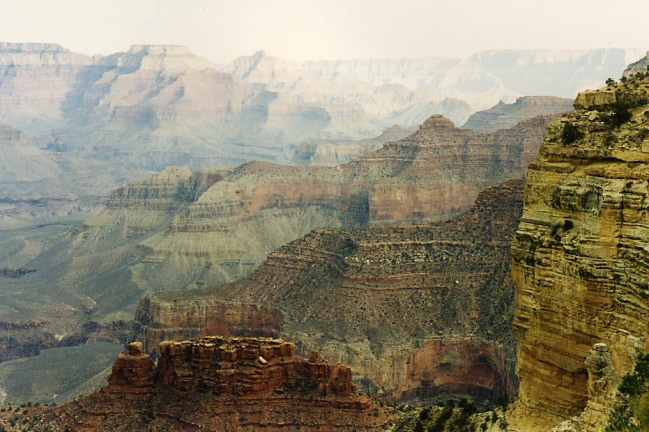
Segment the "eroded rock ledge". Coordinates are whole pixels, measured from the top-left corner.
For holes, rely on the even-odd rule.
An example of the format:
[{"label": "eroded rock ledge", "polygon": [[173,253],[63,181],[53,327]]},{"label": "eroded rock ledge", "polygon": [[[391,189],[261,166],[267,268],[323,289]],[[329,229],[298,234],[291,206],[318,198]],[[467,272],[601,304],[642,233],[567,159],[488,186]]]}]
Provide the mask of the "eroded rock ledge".
[{"label": "eroded rock ledge", "polygon": [[100,391],[44,413],[45,424],[58,430],[65,429],[91,431],[109,430],[122,431],[142,430],[281,431],[291,430],[314,431],[382,430],[390,416],[371,399],[357,395],[351,380],[350,368],[320,360],[316,351],[307,359],[294,356],[296,345],[277,339],[254,338],[206,337],[196,340],[163,342],[160,347],[161,356],[157,366],[148,355],[142,353],[142,343],[130,343],[128,352],[118,356],[108,380],[109,384]]}]

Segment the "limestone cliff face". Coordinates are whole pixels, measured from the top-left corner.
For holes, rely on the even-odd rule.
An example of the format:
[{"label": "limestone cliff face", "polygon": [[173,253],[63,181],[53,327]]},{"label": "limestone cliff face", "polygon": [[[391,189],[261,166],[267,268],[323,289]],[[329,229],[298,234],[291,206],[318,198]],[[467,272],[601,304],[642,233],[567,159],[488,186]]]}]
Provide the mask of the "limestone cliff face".
[{"label": "limestone cliff face", "polygon": [[573,110],[572,99],[550,96],[526,96],[518,98],[513,104],[508,104],[501,102],[489,109],[477,112],[471,115],[467,121],[462,127],[468,129],[485,132],[493,132],[497,130],[511,128],[521,121],[529,119],[539,115],[555,114],[568,112]]},{"label": "limestone cliff face", "polygon": [[649,273],[646,258],[646,240],[648,236],[647,206],[649,171],[649,120],[646,114],[649,80],[638,78],[579,95],[575,102],[575,112],[548,126],[548,133],[537,159],[529,166],[523,215],[512,245],[512,275],[516,290],[514,334],[518,342],[518,371],[521,403],[538,415],[561,419],[578,413],[589,403],[584,416],[590,418],[585,430],[600,430],[613,400],[604,403],[598,398],[596,411],[588,399],[594,400],[592,368],[585,361],[595,344],[605,344],[602,349],[609,354],[614,389],[616,380],[631,369],[637,350],[647,350],[649,299],[647,292]]},{"label": "limestone cliff face", "polygon": [[[362,230],[315,230],[305,237],[271,253],[263,265],[243,281],[201,291],[171,292],[151,295],[140,304],[137,315],[156,322],[159,328],[168,328],[181,338],[196,331],[195,327],[180,328],[178,321],[168,320],[160,311],[173,301],[179,316],[196,309],[200,314],[193,318],[200,326],[205,318],[204,311],[217,299],[246,299],[262,306],[279,309],[283,316],[281,335],[296,341],[301,353],[316,349],[327,359],[348,364],[365,391],[382,393],[393,397],[435,399],[451,394],[473,398],[479,401],[492,400],[500,393],[513,393],[517,384],[513,372],[514,346],[510,331],[513,290],[509,281],[508,242],[517,223],[521,207],[522,181],[518,180],[484,191],[470,211],[447,221],[426,225],[410,225]],[[137,338],[152,346],[143,332]]]},{"label": "limestone cliff face", "polygon": [[118,356],[108,380],[108,385],[101,390],[55,409],[47,408],[41,411],[47,425],[58,430],[68,429],[89,431],[112,430],[119,431],[145,430],[216,431],[277,431],[292,430],[315,431],[383,430],[389,419],[388,412],[366,397],[359,396],[352,385],[350,369],[342,365],[328,363],[319,359],[316,351],[307,359],[294,356],[296,345],[280,340],[268,339],[211,337],[191,341],[167,342],[160,345],[161,357],[157,365],[143,351],[140,343],[130,344],[128,352]]}]

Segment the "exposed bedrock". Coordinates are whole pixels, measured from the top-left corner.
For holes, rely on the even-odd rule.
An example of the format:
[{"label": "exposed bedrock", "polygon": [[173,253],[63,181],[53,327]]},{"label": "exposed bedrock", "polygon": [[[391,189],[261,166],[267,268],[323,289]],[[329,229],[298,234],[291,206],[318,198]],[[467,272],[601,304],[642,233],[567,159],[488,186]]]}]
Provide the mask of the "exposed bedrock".
[{"label": "exposed bedrock", "polygon": [[223,301],[216,298],[193,300],[156,301],[149,297],[145,297],[140,300],[134,322],[134,333],[143,343],[145,352],[152,353],[157,357],[161,354],[158,350],[160,343],[166,340],[175,340],[189,338],[197,338],[209,335],[235,336],[244,337],[279,337],[282,321],[282,317],[279,311],[249,303]]},{"label": "exposed bedrock", "polygon": [[224,431],[277,431],[292,430],[315,431],[382,431],[390,417],[388,411],[369,398],[357,394],[352,382],[350,368],[321,360],[314,351],[309,359],[294,356],[296,345],[276,339],[210,337],[190,341],[165,342],[160,345],[161,356],[157,365],[143,352],[141,343],[131,343],[127,352],[119,355],[108,379],[108,385],[101,390],[55,409],[45,408],[42,414],[49,426],[89,431],[109,430],[124,431],[139,430]]},{"label": "exposed bedrock", "polygon": [[[649,268],[647,260],[647,240],[649,236],[649,188],[649,120],[646,114],[649,91],[649,78],[633,78],[624,83],[612,84],[602,90],[579,94],[575,102],[576,112],[548,125],[548,134],[537,158],[529,167],[525,192],[523,215],[512,245],[512,276],[516,290],[514,334],[518,342],[518,371],[521,403],[536,415],[565,419],[586,409],[584,416],[592,418],[595,396],[587,357],[595,344],[603,344],[610,358],[610,389],[632,367],[636,353],[647,349],[649,302]],[[599,420],[606,417],[615,400],[611,397],[597,400]],[[591,418],[583,430],[602,430]]]}]

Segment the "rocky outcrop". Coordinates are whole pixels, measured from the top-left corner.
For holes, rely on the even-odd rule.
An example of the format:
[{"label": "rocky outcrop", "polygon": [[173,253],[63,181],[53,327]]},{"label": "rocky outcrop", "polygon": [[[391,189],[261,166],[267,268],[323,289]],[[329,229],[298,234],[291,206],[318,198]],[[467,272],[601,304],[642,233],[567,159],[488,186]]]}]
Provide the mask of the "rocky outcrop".
[{"label": "rocky outcrop", "polygon": [[[281,335],[297,342],[300,352],[320,351],[324,357],[350,365],[358,383],[365,391],[403,398],[442,399],[450,394],[474,399],[480,402],[493,401],[501,393],[512,393],[517,386],[513,371],[514,346],[510,331],[513,308],[513,294],[507,263],[508,243],[518,222],[522,195],[522,181],[517,180],[489,189],[481,194],[473,208],[461,216],[435,224],[377,228],[366,230],[315,230],[305,237],[271,253],[263,265],[243,281],[199,291],[171,292],[152,295],[140,303],[137,316],[150,316],[161,328],[170,327],[180,337],[191,334],[196,328],[179,328],[176,323],[167,322],[157,310],[171,302],[186,314],[193,310],[205,311],[217,299],[246,299],[262,306],[277,308],[283,315]],[[206,315],[202,312],[193,318],[201,324]],[[143,333],[137,337],[150,347]]]},{"label": "rocky outcrop", "polygon": [[522,177],[528,164],[535,156],[544,133],[543,129],[555,116],[539,116],[523,122],[512,128],[489,134],[477,133],[469,130],[456,128],[450,121],[441,116],[433,116],[424,122],[417,132],[402,140],[386,144],[381,150],[362,157],[348,164],[351,171],[369,176],[379,176],[385,178],[380,182],[373,181],[369,193],[370,223],[378,225],[407,221],[412,222],[431,220],[444,216],[456,214],[469,208],[482,190],[511,178]]},{"label": "rocky outcrop", "polygon": [[387,142],[400,140],[411,134],[414,131],[404,129],[397,125],[395,125],[382,132],[378,137],[367,139],[354,141],[350,140],[309,140],[301,143],[295,151],[290,164],[297,165],[310,165],[333,166],[348,162],[360,156],[380,148],[383,144]]},{"label": "rocky outcrop", "polygon": [[150,357],[142,352],[142,344],[138,342],[134,342],[129,344],[127,352],[119,355],[112,367],[112,371],[108,378],[108,391],[118,393],[145,393],[151,391],[155,383],[157,372],[157,366]]},{"label": "rocky outcrop", "polygon": [[501,102],[487,110],[480,111],[472,114],[462,128],[485,132],[494,132],[500,129],[508,129],[520,122],[541,115],[556,114],[568,112],[573,110],[573,99],[550,96],[525,96],[517,98],[515,102],[511,104]]},{"label": "rocky outcrop", "polygon": [[[613,405],[615,382],[632,368],[636,352],[645,351],[648,334],[646,320],[649,309],[647,290],[649,275],[645,254],[647,232],[646,211],[649,152],[649,121],[646,115],[649,92],[649,78],[632,78],[623,83],[612,84],[598,91],[580,94],[575,101],[576,112],[548,125],[548,133],[537,159],[529,166],[523,215],[512,245],[512,275],[516,290],[514,334],[518,342],[518,375],[521,382],[519,393],[521,404],[535,416],[561,420],[585,410],[582,416],[584,430],[600,430],[601,419]],[[599,361],[593,362],[593,347],[604,361],[605,373],[600,371]]]},{"label": "rocky outcrop", "polygon": [[265,431],[295,430],[314,431],[382,430],[389,420],[388,412],[370,399],[357,395],[351,381],[351,373],[348,367],[324,362],[315,351],[309,359],[294,357],[296,347],[293,343],[270,339],[209,337],[191,341],[165,342],[160,346],[161,358],[156,366],[148,355],[141,354],[141,343],[130,344],[128,352],[118,356],[106,387],[100,391],[57,408],[40,410],[45,426],[56,429],[129,431],[146,429],[156,431],[160,430]]}]

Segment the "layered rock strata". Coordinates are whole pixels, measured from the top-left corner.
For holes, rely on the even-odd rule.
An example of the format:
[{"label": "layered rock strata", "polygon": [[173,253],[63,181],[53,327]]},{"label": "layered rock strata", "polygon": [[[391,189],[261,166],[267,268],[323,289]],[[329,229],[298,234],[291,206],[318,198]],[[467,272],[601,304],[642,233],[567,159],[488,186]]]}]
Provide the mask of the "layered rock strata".
[{"label": "layered rock strata", "polygon": [[133,331],[144,343],[144,350],[158,358],[160,354],[158,348],[163,340],[175,340],[189,338],[193,339],[209,335],[215,335],[245,337],[279,337],[282,323],[282,315],[278,310],[264,307],[259,307],[253,303],[235,302],[227,302],[215,298],[200,302],[194,301],[159,302],[151,303],[151,297],[145,297],[140,300],[134,320],[134,327]]},{"label": "layered rock strata", "polygon": [[72,253],[76,274],[88,267],[85,263],[92,259],[94,273],[78,275],[83,284],[82,290],[95,300],[104,293],[117,267],[128,268],[128,273],[118,273],[129,278],[119,287],[122,295],[132,292],[131,288],[146,291],[158,291],[182,287],[197,288],[236,280],[249,274],[274,250],[309,233],[315,227],[348,228],[433,221],[463,211],[472,205],[479,191],[511,177],[520,177],[539,146],[549,117],[539,117],[522,123],[511,129],[485,134],[457,128],[441,116],[432,116],[417,132],[402,140],[388,143],[381,149],[349,163],[334,167],[295,167],[274,165],[266,162],[251,162],[232,169],[190,171],[182,168],[170,168],[145,180],[115,191],[102,214],[86,222],[88,229],[81,234]]},{"label": "layered rock strata", "polygon": [[575,100],[575,112],[548,126],[548,133],[537,159],[529,166],[523,215],[512,245],[512,275],[516,290],[514,334],[518,342],[518,371],[521,403],[536,416],[563,419],[581,412],[586,406],[584,430],[597,430],[613,405],[615,398],[600,398],[595,381],[604,375],[593,378],[593,366],[589,360],[593,346],[610,360],[610,371],[606,374],[610,389],[614,389],[616,381],[631,369],[637,352],[647,350],[649,299],[649,268],[646,261],[646,240],[649,236],[647,217],[647,205],[649,173],[649,119],[648,115],[649,78],[633,78],[597,91],[582,93]]},{"label": "layered rock strata", "polygon": [[156,366],[149,356],[142,354],[140,343],[130,344],[128,352],[118,356],[106,386],[100,391],[57,408],[42,411],[45,427],[91,431],[165,430],[262,431],[297,430],[314,431],[382,430],[389,419],[387,413],[369,398],[358,396],[352,384],[350,368],[321,361],[316,352],[308,359],[293,356],[297,346],[291,343],[273,339],[209,337],[191,341],[165,342],[160,345],[161,358]]},{"label": "layered rock strata", "polygon": [[[234,281],[251,273],[274,250],[309,233],[315,227],[348,228],[430,222],[458,213],[472,205],[479,191],[511,176],[520,177],[539,144],[548,118],[541,117],[524,122],[512,129],[486,134],[456,128],[442,116],[433,116],[415,133],[402,140],[388,143],[382,149],[337,167],[290,167],[261,162],[251,162],[233,169],[201,169],[193,172],[186,168],[169,168],[148,178],[118,189],[112,195],[102,213],[78,226],[60,228],[53,239],[36,238],[41,231],[18,233],[16,238],[3,241],[0,253],[2,267],[34,267],[39,271],[17,279],[2,278],[0,284],[11,287],[0,303],[8,304],[0,318],[5,321],[37,319],[45,323],[50,333],[63,337],[80,332],[75,326],[91,320],[102,324],[132,319],[139,298],[145,293],[173,289],[197,288]],[[150,336],[153,348],[162,339],[175,336],[174,332],[157,329]],[[30,293],[30,302],[16,298],[19,293]],[[14,353],[35,351],[12,345]],[[180,321],[180,328],[196,327],[190,323]],[[195,337],[205,334],[197,331],[185,335]],[[237,335],[276,335],[251,332]]]},{"label": "layered rock strata", "polygon": [[301,143],[295,151],[290,164],[297,165],[310,165],[333,166],[348,162],[360,156],[380,148],[386,142],[401,140],[409,135],[414,131],[404,129],[397,125],[395,125],[382,132],[378,137],[355,141],[351,140],[309,140]]},{"label": "layered rock strata", "polygon": [[[472,398],[480,402],[494,400],[501,393],[512,393],[517,386],[513,371],[514,346],[510,331],[513,308],[513,290],[509,280],[509,241],[518,222],[522,195],[522,181],[517,180],[489,189],[480,195],[474,207],[466,213],[450,220],[428,225],[410,225],[362,230],[315,230],[305,237],[271,253],[263,265],[243,281],[199,291],[157,293],[142,300],[137,313],[142,328],[154,321],[156,326],[173,328],[178,336],[195,332],[195,328],[182,329],[156,312],[178,307],[176,314],[184,314],[200,305],[212,304],[217,299],[246,299],[262,306],[277,308],[283,315],[282,336],[296,341],[301,353],[319,350],[325,358],[349,364],[363,390],[392,397],[434,399],[454,395]],[[152,346],[143,332],[137,338]],[[194,318],[200,323],[206,316],[204,312]]]},{"label": "layered rock strata", "polygon": [[568,112],[573,110],[572,99],[550,96],[525,96],[517,98],[515,102],[511,104],[507,104],[501,101],[493,107],[487,110],[479,111],[471,115],[462,128],[485,132],[493,132],[500,129],[508,129],[520,122],[541,115],[556,114]]}]

